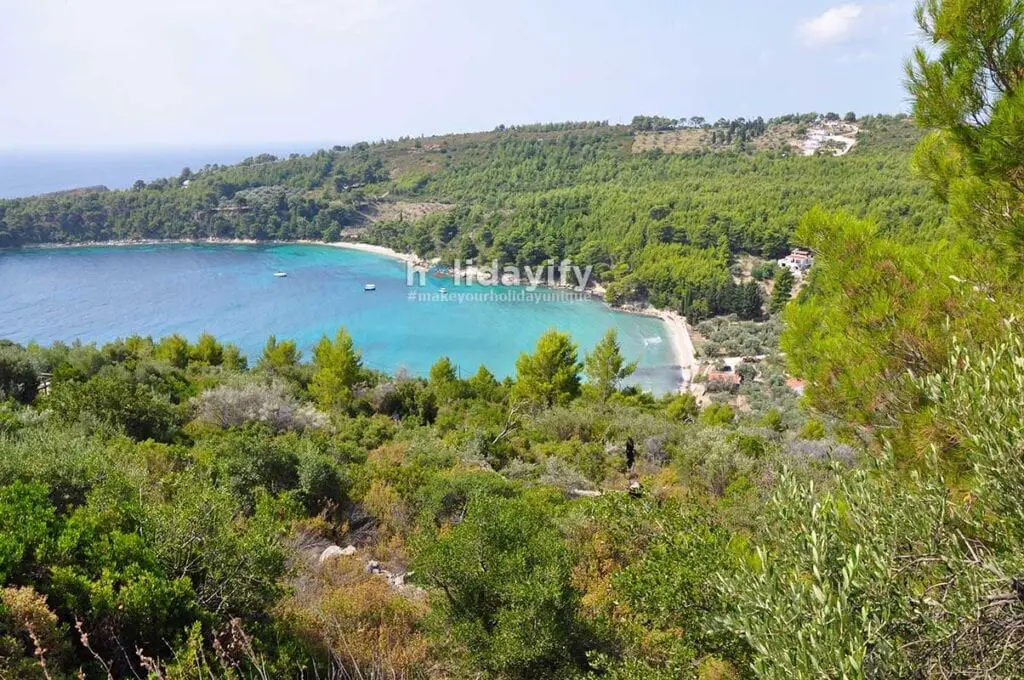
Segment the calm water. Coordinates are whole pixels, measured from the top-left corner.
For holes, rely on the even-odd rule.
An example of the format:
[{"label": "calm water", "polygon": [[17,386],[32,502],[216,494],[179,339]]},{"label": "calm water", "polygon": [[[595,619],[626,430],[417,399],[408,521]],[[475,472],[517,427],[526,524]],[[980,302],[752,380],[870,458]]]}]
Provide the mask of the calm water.
[{"label": "calm water", "polygon": [[130,187],[136,180],[151,181],[155,179],[178,175],[184,166],[196,170],[208,164],[232,164],[259,153],[270,153],[285,158],[290,152],[309,153],[320,147],[299,144],[250,147],[108,151],[54,150],[32,151],[0,151],[0,199],[12,198],[96,185],[103,185],[110,189],[122,189]]},{"label": "calm water", "polygon": [[[204,330],[239,345],[254,362],[270,334],[296,340],[309,358],[309,349],[324,333],[332,335],[339,326],[346,326],[362,349],[367,366],[390,372],[402,368],[422,376],[439,356],[448,355],[466,376],[483,364],[500,377],[512,374],[518,353],[532,348],[540,334],[553,327],[571,333],[583,352],[590,349],[611,326],[616,328],[626,356],[641,363],[634,381],[658,393],[673,390],[677,373],[664,325],[660,320],[612,311],[598,301],[541,301],[552,292],[505,288],[526,300],[458,302],[453,293],[466,291],[447,280],[428,278],[426,290],[431,300],[410,300],[404,264],[372,254],[323,246],[299,245],[161,245],[157,246],[0,250],[0,336],[22,343],[81,340],[102,342],[133,334],[163,336],[177,332],[193,340]],[[378,285],[375,293],[362,290],[367,281]],[[446,298],[436,294],[443,285],[451,291]],[[274,278],[274,271],[287,271],[288,278]],[[476,287],[476,293],[495,289]]]}]

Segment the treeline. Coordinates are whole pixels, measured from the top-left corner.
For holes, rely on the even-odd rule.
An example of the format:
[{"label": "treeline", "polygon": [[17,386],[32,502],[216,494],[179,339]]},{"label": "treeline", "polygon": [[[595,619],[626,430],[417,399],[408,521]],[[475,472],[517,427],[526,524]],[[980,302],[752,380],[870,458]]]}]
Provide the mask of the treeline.
[{"label": "treeline", "polygon": [[[734,119],[720,118],[713,123],[702,116],[671,118],[659,116],[635,115],[629,125],[635,132],[668,131],[678,129],[705,129],[739,127],[757,124],[763,131],[765,127],[786,124],[811,124],[823,122],[836,122],[841,121],[849,123],[858,122],[857,114],[851,111],[843,115],[833,112],[822,114],[815,112],[787,114],[770,118],[766,123],[760,115],[751,121],[742,117]],[[907,119],[907,115],[895,116],[903,120]]]},{"label": "treeline", "polygon": [[[762,117],[749,121],[742,117],[735,119],[729,119],[721,118],[712,123],[700,116],[676,119],[657,116],[638,115],[633,117],[630,126],[634,132],[668,131],[678,129],[706,129],[723,128],[753,130],[760,130],[759,134],[763,134],[767,124],[773,124],[777,122],[787,122],[780,119],[773,119],[766,124]],[[808,114],[812,120],[817,119],[817,114]]]},{"label": "treeline", "polygon": [[350,148],[281,160],[269,155],[252,158],[234,166],[208,168],[195,172],[186,168],[179,177],[136,183],[130,190],[55,194],[0,201],[0,248],[36,243],[74,243],[91,241],[190,238],[303,239],[336,240],[344,229],[360,222],[358,207],[367,200],[365,187],[388,179],[383,161],[363,144]]},{"label": "treeline", "polygon": [[511,125],[500,124],[495,128],[494,132],[556,132],[576,130],[587,130],[599,128],[609,128],[609,122],[606,120],[602,121],[573,121]]}]

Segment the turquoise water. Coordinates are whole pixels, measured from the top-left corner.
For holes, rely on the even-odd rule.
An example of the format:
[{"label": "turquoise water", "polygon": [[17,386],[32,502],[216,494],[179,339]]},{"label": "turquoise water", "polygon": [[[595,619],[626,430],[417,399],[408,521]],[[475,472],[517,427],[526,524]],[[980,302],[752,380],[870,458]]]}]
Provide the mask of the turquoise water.
[{"label": "turquoise water", "polygon": [[[522,351],[531,349],[540,335],[551,327],[571,333],[582,352],[590,349],[611,326],[617,329],[625,355],[640,362],[634,382],[657,393],[673,390],[677,374],[664,324],[656,319],[617,312],[596,301],[551,299],[557,292],[543,289],[531,293],[521,288],[455,287],[451,280],[427,278],[426,288],[408,288],[405,264],[373,254],[315,245],[161,245],[151,246],[0,250],[0,336],[21,343],[63,341],[103,342],[133,334],[163,336],[177,332],[193,340],[204,331],[238,344],[254,362],[270,334],[296,340],[309,358],[309,348],[324,334],[333,335],[339,326],[346,326],[362,350],[367,366],[392,373],[400,368],[424,376],[439,356],[448,355],[466,376],[483,364],[500,377],[513,374],[515,360]],[[496,299],[474,301],[463,299],[465,294],[498,294]],[[363,285],[375,282],[376,292],[364,292]],[[276,271],[288,272],[287,279],[273,276]],[[450,291],[446,297],[439,294],[442,285]]]}]

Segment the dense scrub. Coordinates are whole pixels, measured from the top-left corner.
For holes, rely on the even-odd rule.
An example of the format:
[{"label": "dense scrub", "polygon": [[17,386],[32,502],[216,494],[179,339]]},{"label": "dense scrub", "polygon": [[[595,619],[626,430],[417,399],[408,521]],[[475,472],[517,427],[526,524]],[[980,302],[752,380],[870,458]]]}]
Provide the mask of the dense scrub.
[{"label": "dense scrub", "polygon": [[[343,331],[318,345],[310,363],[301,363],[292,343],[272,339],[251,370],[236,350],[206,335],[193,345],[173,335],[158,342],[136,337],[102,346],[4,346],[0,359],[0,517],[2,592],[0,670],[23,677],[146,673],[291,677],[318,667],[325,678],[392,673],[402,677],[483,673],[513,677],[563,677],[591,673],[694,673],[699,666],[743,669],[750,649],[718,622],[728,606],[709,575],[731,573],[743,559],[742,541],[797,433],[760,427],[761,412],[710,426],[685,399],[619,391],[619,381],[634,368],[621,357],[613,334],[584,359],[567,336],[551,333],[518,362],[516,381],[497,382],[485,369],[461,381],[448,360],[440,360],[426,380],[380,375],[363,368],[360,354]],[[825,462],[807,456],[790,462],[804,479],[831,478]],[[317,559],[331,543],[356,546],[356,555]],[[394,574],[408,572],[404,586],[366,569],[372,559]],[[44,394],[27,391],[44,372],[53,375]],[[631,478],[643,483],[642,493],[626,493]]]}]

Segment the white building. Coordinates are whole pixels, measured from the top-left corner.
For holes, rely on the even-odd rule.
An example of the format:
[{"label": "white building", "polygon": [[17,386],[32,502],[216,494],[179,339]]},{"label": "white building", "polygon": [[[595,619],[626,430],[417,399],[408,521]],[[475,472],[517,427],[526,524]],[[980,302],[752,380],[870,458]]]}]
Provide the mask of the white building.
[{"label": "white building", "polygon": [[801,277],[813,266],[814,258],[808,250],[795,249],[787,256],[777,261],[778,266],[788,268],[796,277]]}]

